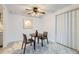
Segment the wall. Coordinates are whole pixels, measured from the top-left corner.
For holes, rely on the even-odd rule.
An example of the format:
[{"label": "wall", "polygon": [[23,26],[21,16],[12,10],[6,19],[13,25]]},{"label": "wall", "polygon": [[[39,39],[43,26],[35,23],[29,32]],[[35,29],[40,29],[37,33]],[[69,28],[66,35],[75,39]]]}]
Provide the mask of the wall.
[{"label": "wall", "polygon": [[[4,17],[4,22],[5,22],[4,26],[7,26],[3,29],[6,30],[4,31],[5,32],[4,35],[6,35],[4,36],[4,43],[7,43],[6,45],[11,42],[16,41],[24,39],[22,38],[22,35],[23,33],[26,33],[29,38],[29,35],[30,33],[34,33],[35,32],[36,28],[39,32],[42,32],[42,22],[41,22],[41,18],[35,18],[35,17],[27,17],[27,16],[18,15],[18,14],[10,13],[10,12],[4,14],[7,14],[7,16],[8,18],[6,18]],[[25,18],[26,20],[32,20],[33,23],[33,28],[32,29],[25,29],[23,28],[23,21]],[[6,32],[5,31],[6,31]]]},{"label": "wall", "polygon": [[0,32],[3,32],[3,24],[2,17],[2,13],[0,13]]},{"label": "wall", "polygon": [[3,47],[6,47],[8,43],[7,43],[9,35],[10,37],[9,30],[9,22],[8,18],[9,16],[8,11],[5,5],[3,5]]},{"label": "wall", "polygon": [[[49,41],[54,41],[54,36],[55,38],[54,34],[55,32],[53,31],[55,31],[54,27],[55,29],[54,25],[55,27],[54,23],[55,25],[55,20],[53,20],[54,16],[53,18],[53,14],[50,13],[45,15],[46,16],[38,18],[36,17],[29,17],[25,16],[12,13],[8,12],[7,8],[6,10],[5,8],[4,14],[5,18],[4,16],[4,46],[11,42],[15,41],[22,40],[23,37],[22,36],[23,33],[26,33],[28,37],[30,37],[29,34],[35,32],[36,29],[40,32],[42,33],[44,31],[48,31],[48,37]],[[24,19],[29,20],[29,19],[32,20],[33,24],[33,28],[31,29],[24,29],[23,26],[23,21]]]},{"label": "wall", "polygon": [[47,31],[48,33],[48,37],[49,41],[50,41],[54,42],[55,40],[55,18],[53,14],[54,13],[50,13],[46,14],[42,19],[43,25],[43,31]]},{"label": "wall", "polygon": [[0,5],[0,44],[2,47],[3,43],[3,22],[2,15],[3,17],[2,12],[3,14],[2,10],[2,8],[3,10],[2,5]]}]

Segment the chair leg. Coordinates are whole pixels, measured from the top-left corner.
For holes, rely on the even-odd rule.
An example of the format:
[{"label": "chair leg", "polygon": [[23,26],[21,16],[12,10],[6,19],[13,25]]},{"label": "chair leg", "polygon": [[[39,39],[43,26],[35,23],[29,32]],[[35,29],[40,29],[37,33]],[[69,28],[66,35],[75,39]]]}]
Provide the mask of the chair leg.
[{"label": "chair leg", "polygon": [[34,50],[36,50],[35,44],[35,40],[34,43]]},{"label": "chair leg", "polygon": [[[32,46],[32,43],[29,45]],[[32,40],[32,37],[31,38]]]},{"label": "chair leg", "polygon": [[48,37],[47,39],[47,43],[50,43],[48,41]]},{"label": "chair leg", "polygon": [[41,44],[43,48],[43,39],[41,39]]},{"label": "chair leg", "polygon": [[22,45],[21,49],[23,49],[23,44],[25,43],[22,43]]},{"label": "chair leg", "polygon": [[29,45],[32,46],[32,43]]},{"label": "chair leg", "polygon": [[23,54],[25,54],[26,47],[26,43],[25,42],[24,51],[23,49]]},{"label": "chair leg", "polygon": [[34,39],[36,43],[36,36]]},{"label": "chair leg", "polygon": [[39,37],[38,39],[38,45],[39,43]]}]

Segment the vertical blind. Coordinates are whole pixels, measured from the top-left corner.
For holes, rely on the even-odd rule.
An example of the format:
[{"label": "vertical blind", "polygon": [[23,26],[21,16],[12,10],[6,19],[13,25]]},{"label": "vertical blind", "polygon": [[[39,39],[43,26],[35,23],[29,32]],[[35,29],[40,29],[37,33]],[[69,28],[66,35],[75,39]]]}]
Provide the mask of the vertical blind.
[{"label": "vertical blind", "polygon": [[56,34],[55,32],[56,36],[56,42],[64,45],[74,49],[79,50],[79,9],[76,9],[62,13],[58,15],[56,15],[56,23],[55,25],[56,29],[55,27],[56,32],[55,30]]}]

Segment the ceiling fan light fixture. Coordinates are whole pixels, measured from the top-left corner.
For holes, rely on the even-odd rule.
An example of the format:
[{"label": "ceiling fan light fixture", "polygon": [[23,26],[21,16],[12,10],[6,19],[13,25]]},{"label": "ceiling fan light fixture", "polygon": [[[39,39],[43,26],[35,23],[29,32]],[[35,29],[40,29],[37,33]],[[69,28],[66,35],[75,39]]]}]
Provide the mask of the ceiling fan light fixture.
[{"label": "ceiling fan light fixture", "polygon": [[[29,10],[30,13],[28,13],[29,15],[34,16],[40,16],[44,14],[45,14],[45,11],[44,13],[42,9],[37,7],[33,7],[32,10],[27,9],[25,10]],[[31,11],[33,12],[30,12]]]}]

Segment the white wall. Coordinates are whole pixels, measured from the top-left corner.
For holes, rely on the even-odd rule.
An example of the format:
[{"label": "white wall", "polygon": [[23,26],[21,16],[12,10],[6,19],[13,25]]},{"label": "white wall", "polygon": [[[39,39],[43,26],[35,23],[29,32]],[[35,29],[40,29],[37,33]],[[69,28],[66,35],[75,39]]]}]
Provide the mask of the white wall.
[{"label": "white wall", "polygon": [[2,17],[2,13],[0,13],[0,32],[3,32],[3,24]]},{"label": "white wall", "polygon": [[54,43],[55,39],[55,18],[53,14],[54,13],[48,13],[50,14],[46,14],[42,19],[43,25],[43,31],[47,31],[48,33],[48,37],[49,41],[53,41]]},{"label": "white wall", "polygon": [[2,9],[3,11],[2,5],[0,5],[0,45],[3,45],[3,22],[2,15],[3,17],[2,13],[3,15]]},{"label": "white wall", "polygon": [[[4,13],[5,11],[4,17],[5,15],[4,20],[4,46],[6,43],[6,45],[11,42],[15,41],[22,40],[22,34],[25,33],[26,33],[29,38],[29,34],[35,32],[36,28],[39,32],[42,32],[42,23],[41,18],[29,17],[16,14],[15,14],[8,12],[5,10]],[[23,21],[24,19],[28,20],[32,20],[33,24],[33,28],[31,29],[24,29],[23,26]]]},{"label": "white wall", "polygon": [[7,8],[4,6],[3,7],[3,47],[6,47],[7,43],[8,45],[7,40],[9,36],[9,24],[8,20],[9,22],[8,17],[9,17]]},{"label": "white wall", "polygon": [[[55,35],[54,37],[55,29],[55,20],[53,14],[49,13],[51,14],[44,15],[46,16],[40,18],[34,17],[29,17],[16,14],[8,12],[7,8],[6,10],[5,8],[4,14],[5,18],[4,16],[4,46],[11,42],[15,41],[22,40],[22,34],[25,33],[26,33],[29,38],[29,34],[35,32],[36,29],[40,32],[42,33],[44,31],[48,31],[48,38],[50,41],[54,41],[54,39]],[[23,21],[24,19],[29,20],[29,19],[32,20],[33,24],[33,28],[31,29],[24,29],[23,26]]]}]

